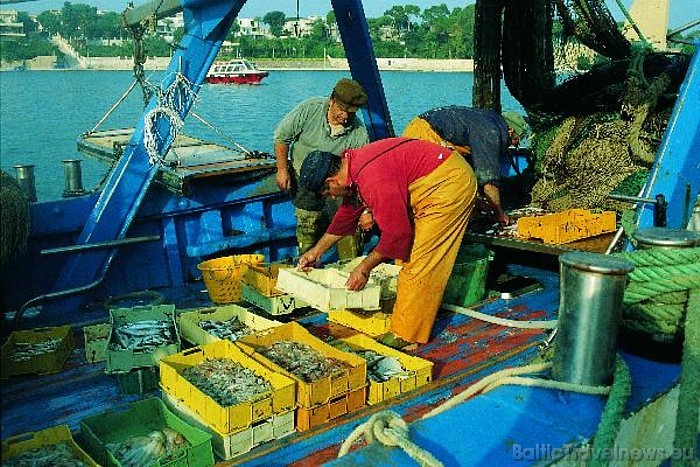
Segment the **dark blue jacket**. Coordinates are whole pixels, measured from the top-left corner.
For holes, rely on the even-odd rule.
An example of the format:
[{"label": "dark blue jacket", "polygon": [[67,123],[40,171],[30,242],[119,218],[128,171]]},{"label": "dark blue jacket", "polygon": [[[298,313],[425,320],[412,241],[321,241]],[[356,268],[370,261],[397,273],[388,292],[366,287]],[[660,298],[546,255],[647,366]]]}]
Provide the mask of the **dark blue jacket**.
[{"label": "dark blue jacket", "polygon": [[482,186],[488,182],[498,186],[500,181],[500,158],[506,156],[511,141],[508,132],[508,126],[501,114],[490,110],[453,105],[435,108],[418,116],[427,122],[438,135],[446,141],[459,146],[467,146],[471,148],[470,163],[475,172],[479,185]]}]

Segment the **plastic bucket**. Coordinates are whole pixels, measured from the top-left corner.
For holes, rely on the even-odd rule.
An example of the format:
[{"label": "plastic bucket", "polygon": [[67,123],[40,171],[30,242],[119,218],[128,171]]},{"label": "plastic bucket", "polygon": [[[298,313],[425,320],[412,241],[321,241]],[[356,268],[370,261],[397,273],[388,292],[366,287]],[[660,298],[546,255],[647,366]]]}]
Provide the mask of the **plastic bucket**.
[{"label": "plastic bucket", "polygon": [[265,259],[263,254],[244,254],[212,259],[202,262],[197,266],[201,273],[211,301],[217,304],[225,304],[240,301],[242,285],[241,280],[249,264],[261,264]]}]

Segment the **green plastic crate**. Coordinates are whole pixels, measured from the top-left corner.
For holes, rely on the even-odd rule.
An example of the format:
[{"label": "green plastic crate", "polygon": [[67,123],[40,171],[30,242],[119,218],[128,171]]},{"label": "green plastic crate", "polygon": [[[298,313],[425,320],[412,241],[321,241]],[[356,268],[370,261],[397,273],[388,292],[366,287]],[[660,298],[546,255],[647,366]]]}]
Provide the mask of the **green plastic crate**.
[{"label": "green plastic crate", "polygon": [[134,436],[144,436],[155,430],[161,430],[166,427],[177,431],[183,435],[191,446],[182,449],[179,457],[169,460],[161,459],[148,467],[207,467],[215,465],[211,442],[211,435],[186,423],[170,411],[159,398],[152,397],[83,419],[80,423],[80,432],[86,452],[101,465],[107,467],[123,467],[107,448],[106,445],[120,443]]},{"label": "green plastic crate", "polygon": [[128,372],[116,374],[121,394],[144,394],[153,391],[158,388],[159,376],[158,367],[148,367],[144,368],[133,369]]},{"label": "green plastic crate", "polygon": [[[181,350],[181,340],[175,318],[175,305],[158,305],[156,306],[142,306],[130,308],[124,308],[110,309],[111,329],[107,351],[107,358],[104,370],[108,373],[124,373],[136,368],[142,368],[157,365],[161,358],[177,353]],[[131,349],[116,350],[110,348],[117,328],[124,324],[151,320],[166,321],[171,324],[175,338],[175,342],[158,348],[151,352],[135,352]]]},{"label": "green plastic crate", "polygon": [[[40,375],[57,373],[61,370],[75,347],[75,343],[72,328],[67,326],[38,328],[27,330],[13,331],[0,349],[0,378],[4,379],[15,375],[36,374]],[[15,359],[15,347],[23,345],[37,345],[51,341],[56,343],[54,349],[45,353],[38,354],[22,359]]]},{"label": "green plastic crate", "polygon": [[443,303],[460,306],[470,306],[480,301],[484,298],[486,290],[486,279],[488,275],[489,264],[493,259],[493,253],[481,244],[468,244],[461,247],[443,296]]}]

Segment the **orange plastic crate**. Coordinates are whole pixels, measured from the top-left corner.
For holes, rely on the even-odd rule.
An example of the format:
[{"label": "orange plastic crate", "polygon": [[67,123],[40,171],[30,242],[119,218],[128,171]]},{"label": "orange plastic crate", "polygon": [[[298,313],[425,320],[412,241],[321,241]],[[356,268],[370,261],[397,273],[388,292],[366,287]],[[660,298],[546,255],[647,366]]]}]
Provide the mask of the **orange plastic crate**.
[{"label": "orange plastic crate", "polygon": [[363,387],[332,399],[328,403],[312,408],[301,407],[297,408],[297,431],[306,431],[318,426],[322,425],[343,415],[357,411],[366,405],[366,388]]},{"label": "orange plastic crate", "polygon": [[[283,374],[293,379],[297,384],[297,405],[306,408],[311,408],[328,403],[332,399],[365,386],[366,382],[366,361],[361,357],[341,351],[322,341],[310,333],[296,322],[290,322],[281,326],[269,329],[258,334],[244,337],[235,343],[245,352],[274,372]],[[324,378],[311,382],[307,382],[302,380],[262,355],[258,352],[279,341],[288,341],[306,344],[326,356],[345,362],[349,367],[340,374]]]},{"label": "orange plastic crate", "polygon": [[616,213],[612,211],[604,211],[599,213],[583,209],[571,209],[557,213],[538,216],[523,217],[518,220],[517,228],[518,238],[537,238],[548,244],[562,244],[615,231],[616,227]]}]

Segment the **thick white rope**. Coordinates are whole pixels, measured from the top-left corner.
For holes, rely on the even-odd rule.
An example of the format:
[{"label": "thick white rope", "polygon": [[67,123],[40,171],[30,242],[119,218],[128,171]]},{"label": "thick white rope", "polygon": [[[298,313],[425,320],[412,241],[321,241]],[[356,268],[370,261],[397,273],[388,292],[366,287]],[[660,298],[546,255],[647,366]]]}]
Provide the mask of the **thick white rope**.
[{"label": "thick white rope", "polygon": [[526,320],[528,321],[505,319],[485,314],[468,308],[442,303],[441,308],[471,317],[483,321],[503,326],[524,329],[552,329],[556,328],[557,320],[537,321]]},{"label": "thick white rope", "polygon": [[364,423],[355,428],[349,436],[343,443],[338,454],[338,458],[344,456],[349,450],[352,445],[363,435],[368,444],[372,443],[375,439],[385,446],[393,447],[397,446],[404,450],[408,455],[422,466],[431,467],[441,467],[444,465],[427,451],[421,448],[410,440],[408,426],[404,420],[397,414],[391,411],[383,411],[373,415]]},{"label": "thick white rope", "polygon": [[534,364],[521,367],[505,369],[490,375],[478,381],[464,391],[448,400],[444,403],[426,414],[421,418],[426,419],[443,412],[470,398],[495,382],[503,378],[524,374],[540,372],[550,368],[553,365],[550,363],[543,363],[539,364]]}]

